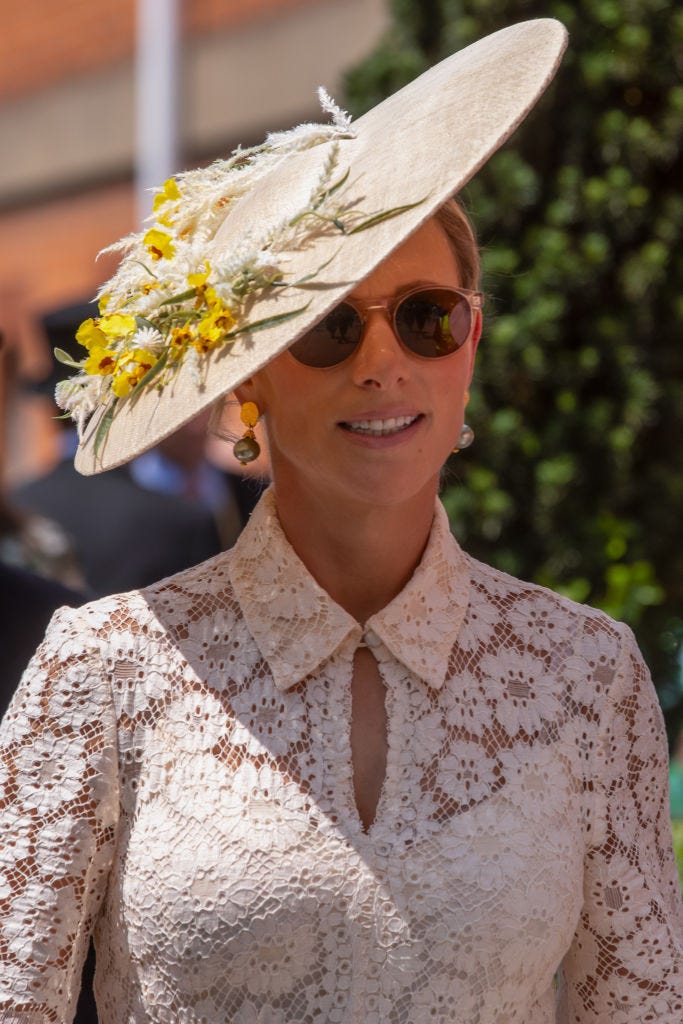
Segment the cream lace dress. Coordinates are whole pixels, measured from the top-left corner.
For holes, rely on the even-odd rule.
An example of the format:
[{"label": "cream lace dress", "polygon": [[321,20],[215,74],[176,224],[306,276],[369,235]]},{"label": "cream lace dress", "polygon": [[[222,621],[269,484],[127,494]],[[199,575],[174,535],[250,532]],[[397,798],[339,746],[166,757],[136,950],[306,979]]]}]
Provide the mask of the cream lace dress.
[{"label": "cream lace dress", "polygon": [[[352,1024],[631,1024],[683,1022],[682,919],[667,813],[667,755],[658,702],[629,630],[600,614],[476,563],[459,550],[440,505],[423,561],[402,593],[362,628],[313,581],[284,538],[269,491],[233,551],[148,589],[57,613],[1,729],[0,758],[0,1020],[27,1023],[71,1020],[87,938],[94,926],[97,949],[96,990],[102,1024]],[[386,687],[389,749],[386,776],[374,823],[365,833],[354,804],[350,746],[350,681],[354,651],[363,640],[373,651]]]}]

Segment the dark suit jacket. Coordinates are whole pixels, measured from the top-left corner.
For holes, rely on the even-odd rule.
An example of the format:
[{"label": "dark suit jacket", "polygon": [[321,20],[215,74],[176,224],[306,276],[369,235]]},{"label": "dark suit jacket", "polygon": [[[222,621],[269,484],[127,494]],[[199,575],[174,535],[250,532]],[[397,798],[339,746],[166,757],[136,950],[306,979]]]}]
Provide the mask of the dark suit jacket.
[{"label": "dark suit jacket", "polygon": [[84,477],[75,470],[70,460],[64,460],[49,474],[23,485],[12,494],[12,501],[17,507],[41,514],[59,523],[70,536],[89,589],[95,597],[139,588],[207,559],[221,550],[214,520],[210,513],[199,506],[180,497],[162,495],[143,488],[133,481],[125,467],[92,477]]}]

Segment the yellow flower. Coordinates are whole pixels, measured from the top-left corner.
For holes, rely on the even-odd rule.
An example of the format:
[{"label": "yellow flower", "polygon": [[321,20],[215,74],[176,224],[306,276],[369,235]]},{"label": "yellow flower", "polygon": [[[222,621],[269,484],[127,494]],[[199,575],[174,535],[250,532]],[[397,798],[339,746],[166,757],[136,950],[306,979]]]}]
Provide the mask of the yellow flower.
[{"label": "yellow flower", "polygon": [[112,383],[112,390],[119,397],[126,397],[152,367],[157,360],[156,356],[147,350],[141,349],[135,349],[123,354],[119,361]]},{"label": "yellow flower", "polygon": [[139,367],[144,367],[145,374],[157,360],[158,356],[146,349],[135,349],[131,352],[130,357],[139,364]]},{"label": "yellow flower", "polygon": [[99,328],[109,340],[130,336],[136,329],[136,322],[134,316],[119,314],[112,314],[101,317],[99,321]]},{"label": "yellow flower", "polygon": [[155,228],[152,228],[147,231],[143,239],[143,243],[151,254],[154,260],[172,257],[175,253],[175,248],[171,236],[166,233]]},{"label": "yellow flower", "polygon": [[222,304],[217,298],[210,307],[209,312],[197,325],[198,339],[194,346],[199,352],[206,352],[213,348],[219,343],[235,324],[234,318],[230,310]]},{"label": "yellow flower", "polygon": [[95,348],[104,349],[110,343],[119,338],[126,338],[136,330],[136,323],[134,317],[120,314],[113,314],[97,318],[89,318],[80,325],[76,333],[76,340],[92,354]]},{"label": "yellow flower", "polygon": [[111,294],[104,294],[99,298],[98,305],[100,314],[104,314],[109,303],[111,299]]},{"label": "yellow flower", "polygon": [[195,308],[199,309],[206,301],[207,305],[216,300],[216,296],[215,289],[206,283],[210,273],[211,269],[208,259],[205,264],[205,270],[202,272],[197,272],[189,274],[187,280],[190,287],[196,290]]},{"label": "yellow flower", "polygon": [[99,326],[99,320],[89,318],[80,325],[75,335],[77,342],[89,351],[97,346],[102,347],[106,345],[107,341],[105,335]]},{"label": "yellow flower", "polygon": [[180,199],[180,193],[175,179],[172,177],[165,181],[162,189],[158,191],[154,198],[153,205],[153,209],[155,213],[165,202]]},{"label": "yellow flower", "polygon": [[122,373],[115,376],[111,385],[113,393],[120,398],[126,397],[132,389],[131,383],[127,374]]},{"label": "yellow flower", "polygon": [[83,366],[83,370],[88,374],[93,375],[107,375],[112,373],[116,370],[117,364],[117,353],[99,345],[94,345],[89,349],[90,354]]},{"label": "yellow flower", "polygon": [[187,325],[182,327],[176,327],[172,328],[168,341],[169,345],[169,357],[173,360],[177,360],[181,359],[189,343],[192,341],[193,333],[190,327]]},{"label": "yellow flower", "polygon": [[[172,202],[180,198],[180,192],[174,178],[169,178],[164,184],[163,188],[156,193],[153,203],[153,209],[155,213],[168,202]],[[157,222],[167,227],[171,227],[173,223],[171,212],[168,211],[157,217]]]},{"label": "yellow flower", "polygon": [[189,286],[197,289],[197,291],[203,293],[206,287],[207,280],[211,271],[211,267],[208,259],[205,263],[205,270],[189,274],[187,278]]},{"label": "yellow flower", "polygon": [[187,279],[190,286],[200,288],[205,285],[211,270],[210,262],[206,259],[205,266],[205,270],[189,274]]}]

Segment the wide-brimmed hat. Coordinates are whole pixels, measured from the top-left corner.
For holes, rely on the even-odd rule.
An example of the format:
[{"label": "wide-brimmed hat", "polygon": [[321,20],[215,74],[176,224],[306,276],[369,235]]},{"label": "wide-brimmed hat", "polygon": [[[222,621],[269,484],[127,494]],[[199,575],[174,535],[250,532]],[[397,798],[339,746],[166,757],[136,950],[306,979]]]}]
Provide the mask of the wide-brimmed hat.
[{"label": "wide-brimmed hat", "polygon": [[126,253],[119,270],[100,294],[101,317],[86,320],[77,335],[87,351],[76,375],[58,388],[58,401],[75,416],[81,437],[75,466],[86,475],[112,468],[142,453],[240,384],[305,333],[468,181],[522,121],[552,79],[566,44],[566,29],[553,19],[538,19],[503,29],[451,56],[353,122],[322,92],[321,99],[333,122],[328,125],[303,125],[291,132],[272,135],[260,146],[168,181],[156,195],[154,226],[117,244]]}]

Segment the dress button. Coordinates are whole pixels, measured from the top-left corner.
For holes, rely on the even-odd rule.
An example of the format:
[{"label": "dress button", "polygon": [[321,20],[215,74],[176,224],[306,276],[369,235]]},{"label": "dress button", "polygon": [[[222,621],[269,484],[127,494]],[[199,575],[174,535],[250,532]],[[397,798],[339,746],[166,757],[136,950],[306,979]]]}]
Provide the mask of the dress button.
[{"label": "dress button", "polygon": [[365,633],[363,638],[368,647],[373,648],[377,647],[381,642],[380,638],[377,635],[372,629],[368,629]]}]

